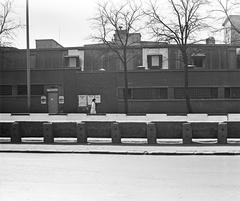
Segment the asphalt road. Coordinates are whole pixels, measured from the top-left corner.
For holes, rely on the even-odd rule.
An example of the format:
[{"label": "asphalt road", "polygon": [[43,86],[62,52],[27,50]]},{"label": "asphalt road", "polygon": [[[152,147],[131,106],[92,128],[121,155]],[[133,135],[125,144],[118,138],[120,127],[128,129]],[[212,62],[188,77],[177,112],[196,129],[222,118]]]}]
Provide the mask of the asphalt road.
[{"label": "asphalt road", "polygon": [[44,154],[22,153],[0,153],[0,201],[20,201],[18,200],[42,201],[48,200],[55,201],[64,201],[68,200],[73,201],[100,201],[149,200],[166,200],[213,201],[235,201],[240,200],[240,156],[163,156],[141,155],[113,155],[91,154]]}]

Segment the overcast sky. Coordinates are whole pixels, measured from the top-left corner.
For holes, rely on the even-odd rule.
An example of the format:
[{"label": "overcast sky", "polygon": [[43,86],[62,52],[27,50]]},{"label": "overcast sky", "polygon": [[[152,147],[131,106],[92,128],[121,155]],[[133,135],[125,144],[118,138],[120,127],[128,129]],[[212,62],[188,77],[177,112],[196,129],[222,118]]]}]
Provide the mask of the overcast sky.
[{"label": "overcast sky", "polygon": [[[35,48],[35,39],[53,39],[55,40],[65,47],[79,46],[83,46],[84,44],[91,43],[91,41],[86,39],[91,32],[91,28],[88,20],[95,12],[96,0],[29,0],[30,40],[30,48]],[[21,19],[24,24],[26,24],[26,0],[15,0],[15,7],[14,9],[16,13]],[[18,31],[15,43],[15,46],[21,49],[26,49],[26,29]]]},{"label": "overcast sky", "polygon": [[[35,48],[35,39],[53,39],[60,43],[63,47],[71,47],[82,46],[86,44],[92,43],[92,41],[87,39],[93,30],[90,25],[91,22],[88,19],[93,16],[96,11],[96,4],[98,0],[29,0],[30,39],[30,48]],[[16,13],[15,19],[20,18],[23,23],[26,24],[26,0],[15,0],[14,3],[15,5],[14,10]],[[20,49],[26,49],[26,29],[18,31],[16,39],[14,43],[15,46]],[[113,0],[115,2],[122,0]],[[165,0],[157,0],[162,2]]]}]

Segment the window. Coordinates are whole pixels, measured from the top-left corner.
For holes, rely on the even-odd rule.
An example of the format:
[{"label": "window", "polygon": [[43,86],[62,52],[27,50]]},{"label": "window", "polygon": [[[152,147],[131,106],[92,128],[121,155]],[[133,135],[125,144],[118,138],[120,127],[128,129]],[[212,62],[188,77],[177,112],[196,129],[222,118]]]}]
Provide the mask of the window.
[{"label": "window", "polygon": [[147,55],[147,61],[149,70],[150,69],[161,69],[162,67],[162,55]]},{"label": "window", "polygon": [[32,85],[31,88],[31,95],[44,95],[44,85]]},{"label": "window", "polygon": [[195,54],[192,56],[190,60],[190,64],[196,66],[194,67],[203,68],[205,67],[205,59],[206,55],[201,53],[196,53],[198,54]]},{"label": "window", "polygon": [[1,85],[0,88],[0,95],[12,95],[12,85]]},{"label": "window", "polygon": [[[133,89],[128,89],[128,98],[131,99],[137,100],[142,99],[167,99],[167,88],[131,88]],[[119,99],[123,99],[124,97],[124,93],[125,89],[121,88],[118,92],[119,96]]]},{"label": "window", "polygon": [[240,55],[237,55],[237,69],[240,69]]},{"label": "window", "polygon": [[228,87],[226,88],[225,89],[225,98],[238,99],[240,99],[240,87],[230,87],[232,88]]},{"label": "window", "polygon": [[[218,97],[218,88],[216,87],[193,87],[189,88],[189,93],[190,99],[217,99]],[[174,98],[177,99],[185,99],[185,89],[183,88],[174,88]]]},{"label": "window", "polygon": [[[31,85],[31,95],[44,95],[44,85]],[[27,85],[18,85],[17,88],[17,95],[27,95]]]},{"label": "window", "polygon": [[193,60],[193,64],[197,67],[203,67],[203,59],[205,58],[199,57],[194,57]]},{"label": "window", "polygon": [[17,95],[27,95],[27,85],[17,85]]},{"label": "window", "polygon": [[67,67],[79,67],[80,64],[78,63],[80,63],[79,58],[79,56],[65,56],[66,64]]}]

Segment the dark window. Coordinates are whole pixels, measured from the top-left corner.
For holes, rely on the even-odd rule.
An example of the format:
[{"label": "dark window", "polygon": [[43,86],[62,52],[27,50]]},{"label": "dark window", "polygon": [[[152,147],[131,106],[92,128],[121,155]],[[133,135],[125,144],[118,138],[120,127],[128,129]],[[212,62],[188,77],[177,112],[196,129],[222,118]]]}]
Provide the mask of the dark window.
[{"label": "dark window", "polygon": [[[30,90],[31,88],[31,95],[44,95],[44,86],[42,85],[31,85]],[[27,85],[18,85],[17,88],[17,95],[27,95]]]},{"label": "dark window", "polygon": [[229,87],[227,88],[225,88],[225,98],[238,99],[240,98],[240,87],[230,87],[232,88]]},{"label": "dark window", "polygon": [[237,55],[237,68],[240,69],[240,55]]},{"label": "dark window", "polygon": [[27,85],[17,85],[17,95],[27,95]]},{"label": "dark window", "polygon": [[31,88],[31,95],[44,95],[44,86],[42,85],[32,85]]},{"label": "dark window", "polygon": [[66,61],[66,66],[69,67],[79,67],[80,65],[79,57],[77,56],[67,56],[65,57]]},{"label": "dark window", "polygon": [[203,59],[205,58],[201,57],[194,57],[193,60],[194,65],[197,67],[203,67]]},{"label": "dark window", "polygon": [[[125,89],[122,88],[118,90],[118,93],[119,99],[124,99],[125,93]],[[131,97],[131,91],[132,93],[131,89],[128,89],[128,99],[132,98]]]},{"label": "dark window", "polygon": [[[131,99],[137,100],[142,99],[167,99],[167,88],[130,88],[132,89],[128,89],[128,98]],[[123,95],[124,89],[119,89],[119,99],[123,99],[124,95],[124,93]]]},{"label": "dark window", "polygon": [[147,55],[147,61],[149,70],[150,69],[161,69],[162,67],[162,55]]},{"label": "dark window", "polygon": [[12,85],[1,85],[0,88],[0,95],[12,95]]},{"label": "dark window", "polygon": [[205,67],[205,56],[206,58],[205,54],[204,54],[198,53],[200,54],[197,54],[191,57],[190,62],[190,64],[196,66],[194,67],[203,68]]},{"label": "dark window", "polygon": [[[189,88],[189,95],[190,99],[217,99],[218,97],[218,88],[212,87],[193,87]],[[185,99],[185,89],[183,88],[174,88],[174,98],[177,99]]]}]

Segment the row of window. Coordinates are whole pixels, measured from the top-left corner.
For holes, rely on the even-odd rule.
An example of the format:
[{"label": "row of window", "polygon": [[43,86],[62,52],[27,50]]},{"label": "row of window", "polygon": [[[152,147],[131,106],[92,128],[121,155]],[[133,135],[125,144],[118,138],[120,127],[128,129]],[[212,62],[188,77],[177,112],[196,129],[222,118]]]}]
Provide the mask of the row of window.
[{"label": "row of window", "polygon": [[[128,90],[128,99],[134,99],[132,100],[141,99],[168,99],[168,89],[166,88],[131,88],[129,89]],[[218,88],[216,87],[190,87],[189,90],[189,95],[190,99],[218,99]],[[224,98],[239,99],[240,99],[240,87],[228,87],[224,88]],[[182,87],[175,87],[174,90],[174,99],[185,99],[185,89]],[[121,99],[120,100],[124,98],[124,91],[126,91],[122,88],[118,88],[118,99]]]},{"label": "row of window", "polygon": [[[139,99],[168,99],[168,89],[166,88],[132,88],[128,89],[128,99],[138,100]],[[190,99],[217,99],[218,97],[218,88],[216,87],[190,87],[189,89],[189,93]],[[240,98],[240,87],[227,87],[225,88],[224,89],[224,98],[227,98],[236,99]],[[13,86],[11,85],[0,85],[0,95],[4,96],[9,95],[13,95]],[[44,85],[31,85],[31,95],[44,95]],[[182,87],[175,87],[174,90],[174,99],[185,99],[185,89]],[[17,85],[16,90],[16,94],[19,95],[27,95],[27,85]],[[122,88],[118,88],[118,98],[123,100],[124,96],[124,91],[126,91]]]},{"label": "row of window", "polygon": [[[31,85],[31,95],[44,95],[44,85]],[[0,95],[13,95],[13,86],[11,85],[0,85]],[[16,91],[16,95],[27,95],[27,85],[17,85]]]}]

